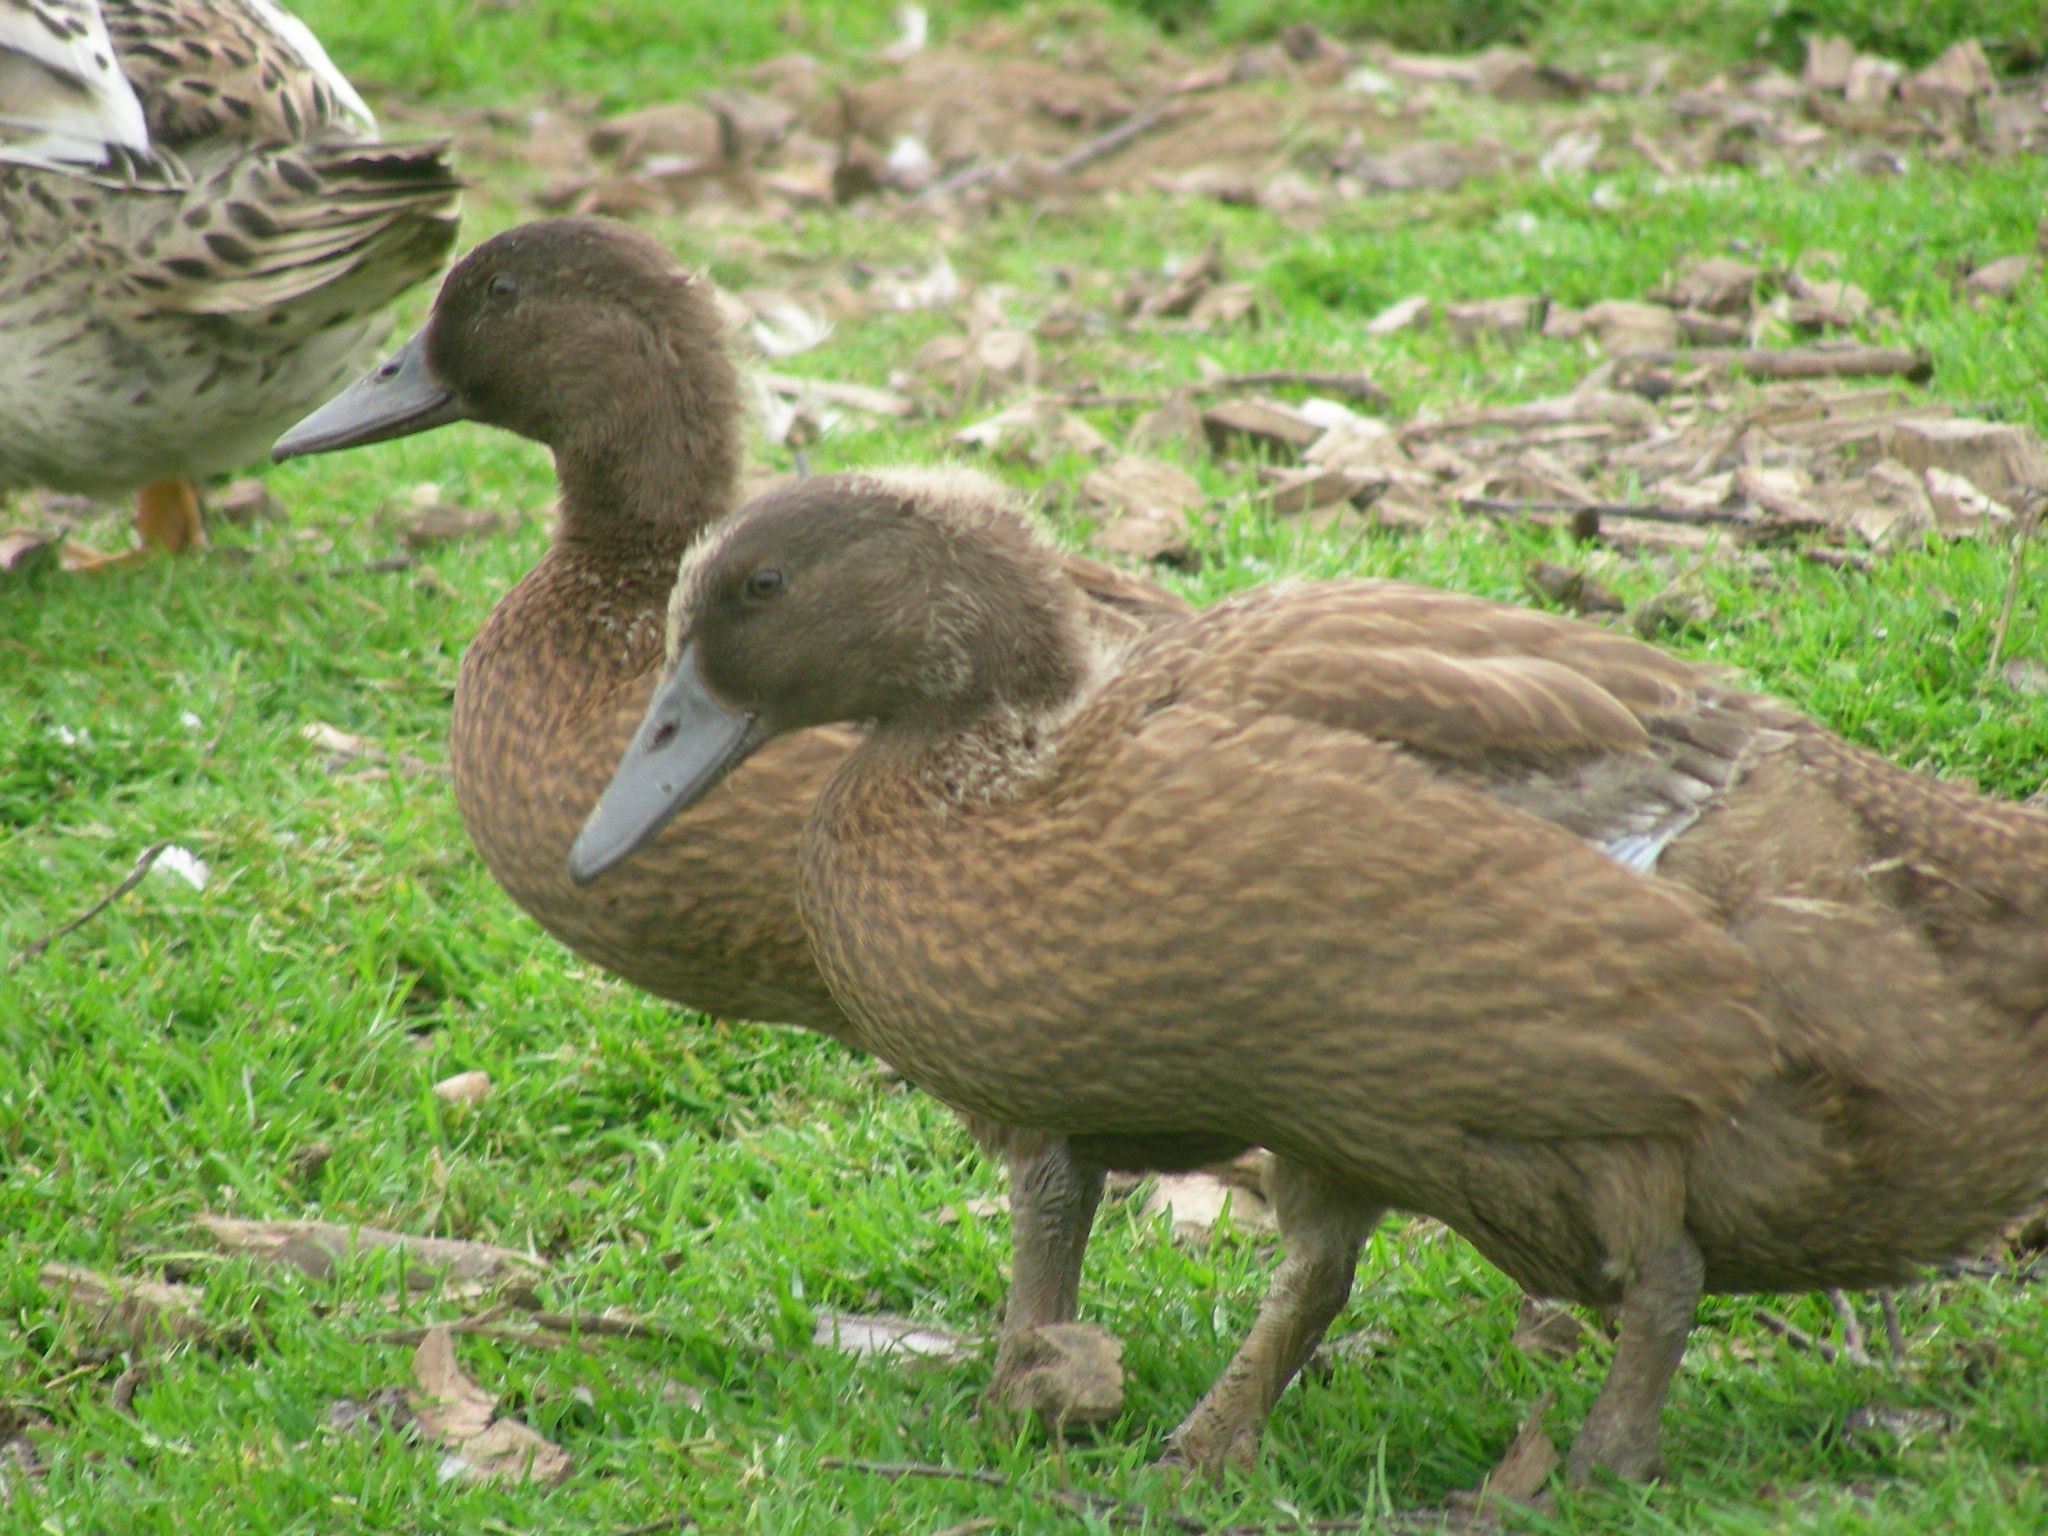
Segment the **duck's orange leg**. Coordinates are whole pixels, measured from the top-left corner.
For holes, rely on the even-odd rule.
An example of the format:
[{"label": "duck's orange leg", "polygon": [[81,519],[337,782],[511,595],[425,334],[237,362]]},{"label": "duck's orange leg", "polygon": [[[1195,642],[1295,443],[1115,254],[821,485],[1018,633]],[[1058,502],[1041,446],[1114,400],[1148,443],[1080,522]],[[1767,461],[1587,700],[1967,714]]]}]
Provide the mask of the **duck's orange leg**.
[{"label": "duck's orange leg", "polygon": [[205,547],[197,489],[193,482],[183,479],[165,479],[144,486],[138,494],[134,525],[146,543],[154,543],[174,554]]},{"label": "duck's orange leg", "polygon": [[67,544],[62,561],[65,570],[78,573],[96,573],[140,564],[157,548],[176,555],[205,546],[197,488],[193,482],[183,479],[163,479],[144,486],[138,494],[133,524],[143,540],[139,546],[104,555]]}]

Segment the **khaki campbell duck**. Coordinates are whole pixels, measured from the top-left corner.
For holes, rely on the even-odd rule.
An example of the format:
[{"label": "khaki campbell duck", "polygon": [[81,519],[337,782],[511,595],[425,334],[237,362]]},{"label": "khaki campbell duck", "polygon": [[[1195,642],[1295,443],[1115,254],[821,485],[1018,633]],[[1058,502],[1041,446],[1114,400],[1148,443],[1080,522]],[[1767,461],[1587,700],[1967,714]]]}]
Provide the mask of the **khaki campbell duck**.
[{"label": "khaki campbell duck", "polygon": [[[564,861],[577,828],[625,747],[662,671],[662,621],[683,550],[734,505],[742,451],[740,389],[709,288],[645,233],[612,221],[565,219],[526,224],[481,244],[450,271],[427,323],[396,355],[278,441],[278,458],[343,449],[472,419],[524,435],[552,448],[561,492],[560,527],[540,563],[498,604],[462,661],[450,740],[454,785],[465,827],[497,881],[554,936],[579,954],[655,994],[719,1016],[798,1025],[844,1040],[852,1029],[817,972],[796,907],[797,847],[805,813],[855,739],[845,731],[804,732],[777,744],[733,780],[728,792],[667,831],[634,868],[596,890],[572,885]],[[1105,1167],[1188,1166],[1208,1159],[1204,1146],[1073,1149],[1056,1137],[971,1125],[1009,1167],[1015,1260],[995,1391],[1006,1397],[1024,1332],[1075,1317],[1081,1263]],[[1177,598],[1112,569],[1070,556],[1060,563],[1094,626],[1118,636],[1187,611]]]},{"label": "khaki campbell duck", "polygon": [[1637,642],[1579,622],[1398,583],[1354,581],[1264,588],[1136,635],[1104,636],[1032,526],[976,487],[929,475],[816,479],[765,495],[707,536],[682,566],[670,618],[672,670],[571,856],[574,875],[591,880],[783,733],[856,719],[870,730],[826,786],[803,835],[801,904],[821,966],[862,1042],[965,1113],[1073,1137],[1193,1137],[1274,1149],[1289,1258],[1250,1341],[1177,1437],[1184,1458],[1205,1465],[1242,1452],[1350,1285],[1359,1235],[1389,1206],[1438,1216],[1531,1292],[1621,1309],[1613,1365],[1567,1460],[1573,1479],[1656,1472],[1663,1403],[1702,1293],[1883,1285],[1963,1248],[2030,1201],[2048,1170],[2048,817],[1905,772],[1775,704]]},{"label": "khaki campbell duck", "polygon": [[442,266],[453,244],[460,191],[441,144],[381,144],[374,117],[304,25],[268,0],[0,0],[0,336],[0,492],[32,485],[105,497],[139,491],[135,521],[146,542],[179,551],[202,542],[196,480],[259,457],[277,432],[334,391],[383,333],[386,305]]}]

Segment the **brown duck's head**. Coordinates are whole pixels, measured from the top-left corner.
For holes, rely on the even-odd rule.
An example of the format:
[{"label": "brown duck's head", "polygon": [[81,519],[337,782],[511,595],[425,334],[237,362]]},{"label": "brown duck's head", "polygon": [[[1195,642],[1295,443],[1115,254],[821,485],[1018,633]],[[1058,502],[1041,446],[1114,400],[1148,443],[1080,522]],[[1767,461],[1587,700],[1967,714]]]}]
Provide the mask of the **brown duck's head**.
[{"label": "brown duck's head", "polygon": [[1080,595],[1065,577],[1060,558],[994,481],[964,471],[904,471],[805,479],[758,497],[698,542],[683,562],[668,617],[671,668],[604,795],[585,824],[569,857],[572,878],[584,883],[626,858],[764,743],[780,734],[837,721],[871,721],[878,732],[944,733],[1004,709],[1027,713],[1057,710],[1082,686],[1094,655]]},{"label": "brown duck's head", "polygon": [[649,429],[650,413],[671,415],[677,431],[737,432],[737,383],[724,348],[721,321],[706,282],[685,272],[659,242],[626,224],[594,218],[531,222],[496,236],[473,250],[448,273],[428,321],[399,351],[279,438],[272,451],[276,461],[408,436],[463,419],[498,426],[564,451]]}]

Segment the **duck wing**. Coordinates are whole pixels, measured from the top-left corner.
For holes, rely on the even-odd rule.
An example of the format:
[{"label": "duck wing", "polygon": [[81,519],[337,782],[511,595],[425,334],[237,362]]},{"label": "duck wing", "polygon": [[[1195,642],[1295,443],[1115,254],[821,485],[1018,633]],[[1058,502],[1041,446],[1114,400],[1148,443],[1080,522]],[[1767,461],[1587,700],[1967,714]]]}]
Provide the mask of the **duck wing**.
[{"label": "duck wing", "polygon": [[118,151],[145,157],[151,148],[143,107],[118,61],[99,5],[92,0],[7,0],[0,7],[0,161],[59,171],[100,166]]}]

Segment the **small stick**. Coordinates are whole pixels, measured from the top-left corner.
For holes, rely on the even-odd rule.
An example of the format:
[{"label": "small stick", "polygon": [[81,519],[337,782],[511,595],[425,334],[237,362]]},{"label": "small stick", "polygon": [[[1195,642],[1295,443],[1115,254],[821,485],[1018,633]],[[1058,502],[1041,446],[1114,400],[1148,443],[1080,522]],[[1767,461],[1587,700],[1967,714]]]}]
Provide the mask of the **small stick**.
[{"label": "small stick", "polygon": [[138,885],[161,855],[172,846],[173,839],[163,839],[147,847],[138,855],[132,868],[118,884],[85,911],[56,929],[24,946],[8,963],[9,973],[40,956],[54,942],[81,928]]},{"label": "small stick", "polygon": [[[1042,167],[1051,176],[1067,176],[1115,153],[1180,111],[1176,104],[1160,103],[1132,112],[1109,129]],[[1018,162],[1018,156],[1008,156],[967,167],[926,187],[913,198],[914,202],[927,202],[948,196],[1010,171]]]},{"label": "small stick", "polygon": [[1917,349],[1869,346],[1776,348],[1714,347],[1645,350],[1628,353],[1617,359],[1623,370],[1668,366],[1718,366],[1759,379],[1802,379],[1838,377],[1900,376],[1919,382],[1932,376],[1930,355]]},{"label": "small stick", "polygon": [[1052,174],[1060,176],[1070,175],[1115,153],[1162,122],[1180,114],[1178,104],[1156,103],[1129,114],[1113,127],[1054,161],[1048,167]]},{"label": "small stick", "polygon": [[1681,525],[1754,526],[1758,520],[1749,512],[1737,509],[1710,509],[1700,510],[1652,504],[1608,503],[1581,503],[1562,501],[1544,501],[1515,498],[1463,497],[1456,501],[1461,508],[1492,514],[1529,512],[1592,517],[1596,519],[1609,516],[1636,518],[1640,520]]},{"label": "small stick", "polygon": [[1797,1348],[1817,1354],[1825,1363],[1834,1364],[1841,1358],[1841,1351],[1829,1342],[1816,1338],[1771,1309],[1758,1307],[1754,1313],[1756,1320]]}]

